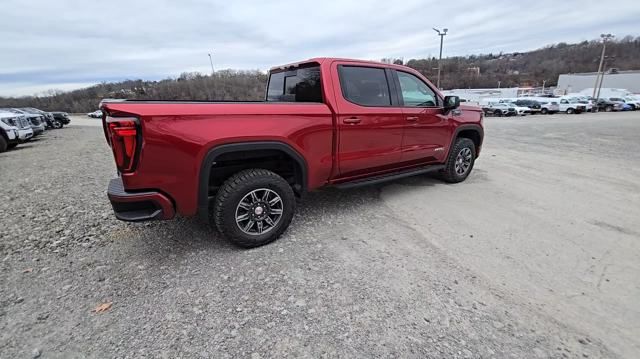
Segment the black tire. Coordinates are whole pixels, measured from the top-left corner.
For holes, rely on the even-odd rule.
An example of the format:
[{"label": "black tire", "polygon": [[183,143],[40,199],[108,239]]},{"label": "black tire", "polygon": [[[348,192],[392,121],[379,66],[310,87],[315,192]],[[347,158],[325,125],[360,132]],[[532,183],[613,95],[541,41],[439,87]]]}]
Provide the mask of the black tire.
[{"label": "black tire", "polygon": [[495,115],[493,116],[502,117],[502,111],[500,110],[495,110],[493,114]]},{"label": "black tire", "polygon": [[609,106],[611,105],[605,107],[605,112],[612,112],[613,110],[613,106]]},{"label": "black tire", "polygon": [[54,120],[53,123],[53,128],[56,129],[61,129],[63,127],[63,123],[59,120]]},{"label": "black tire", "polygon": [[7,150],[8,146],[7,140],[1,135],[0,136],[0,153],[3,152],[5,152]]},{"label": "black tire", "polygon": [[548,112],[549,112],[547,108],[542,108],[540,112],[542,113],[540,114],[548,114]]},{"label": "black tire", "polygon": [[[232,243],[243,248],[250,248],[264,245],[277,239],[288,227],[295,211],[296,199],[292,188],[284,179],[275,173],[264,169],[248,169],[237,173],[225,181],[216,194],[213,210],[213,219],[219,231]],[[280,217],[274,221],[275,225],[268,229],[266,233],[251,234],[244,231],[236,221],[236,216],[241,207],[241,202],[254,191],[259,191],[265,189],[274,192],[281,200],[280,208],[282,212]],[[273,208],[264,201],[260,206],[268,218]],[[252,211],[247,211],[246,214],[252,216],[257,215]],[[256,228],[259,222],[267,223],[263,220],[255,221]],[[258,228],[262,231],[262,225]],[[253,221],[249,219],[247,223]],[[269,198],[267,194],[267,203]],[[253,225],[249,229],[253,229]]]},{"label": "black tire", "polygon": [[[476,151],[474,142],[467,138],[457,138],[452,148],[449,153],[442,175],[443,180],[450,183],[456,183],[464,181],[472,171],[475,161],[476,155]],[[456,167],[456,164],[459,160],[458,156],[463,154],[464,150],[469,150],[470,154],[470,162],[468,167],[463,173],[459,173]]]},{"label": "black tire", "polygon": [[18,144],[19,143],[10,143],[12,144],[8,144],[7,149],[11,149],[15,148]]},{"label": "black tire", "polygon": [[572,108],[568,108],[566,111],[567,114],[574,114],[575,112],[576,111]]}]

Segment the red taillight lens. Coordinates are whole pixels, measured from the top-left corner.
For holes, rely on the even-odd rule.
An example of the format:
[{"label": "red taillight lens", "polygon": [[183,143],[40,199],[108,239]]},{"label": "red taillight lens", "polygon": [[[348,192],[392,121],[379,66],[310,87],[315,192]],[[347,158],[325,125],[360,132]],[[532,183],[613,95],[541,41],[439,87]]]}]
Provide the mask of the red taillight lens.
[{"label": "red taillight lens", "polygon": [[132,172],[135,170],[139,133],[139,123],[137,118],[112,118],[110,117],[106,119],[108,138],[113,152],[118,170],[123,173]]}]

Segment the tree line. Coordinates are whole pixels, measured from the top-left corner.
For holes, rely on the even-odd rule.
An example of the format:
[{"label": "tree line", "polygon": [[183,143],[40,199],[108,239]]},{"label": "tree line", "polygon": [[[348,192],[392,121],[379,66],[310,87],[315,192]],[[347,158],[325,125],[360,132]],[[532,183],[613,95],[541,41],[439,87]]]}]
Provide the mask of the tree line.
[{"label": "tree line", "polygon": [[[130,99],[227,101],[232,100],[263,100],[268,75],[258,70],[250,71],[222,70],[210,75],[193,72],[181,74],[178,78],[170,78],[159,81],[128,80],[119,82],[103,83],[83,89],[65,92],[52,90],[42,95],[19,97],[0,97],[0,107],[34,107],[49,111],[84,112],[94,111],[102,98],[123,98]],[[442,60],[441,85],[444,89],[459,88],[482,88],[528,86],[555,86],[559,75],[563,73],[596,72],[602,49],[602,43],[596,40],[573,44],[559,43],[529,52],[488,54],[451,57]],[[640,70],[640,37],[627,36],[607,44],[607,57],[605,63],[605,70],[615,68],[621,70]],[[401,59],[383,59],[383,61],[403,64],[417,70],[435,82],[438,64],[437,57],[422,59],[410,59],[406,63]]]}]

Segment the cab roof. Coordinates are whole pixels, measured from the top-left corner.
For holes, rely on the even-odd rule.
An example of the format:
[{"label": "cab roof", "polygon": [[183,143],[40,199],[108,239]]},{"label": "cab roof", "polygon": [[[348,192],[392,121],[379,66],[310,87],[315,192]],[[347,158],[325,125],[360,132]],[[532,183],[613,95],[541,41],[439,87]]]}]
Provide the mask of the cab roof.
[{"label": "cab roof", "polygon": [[271,67],[269,71],[277,70],[281,70],[294,67],[292,68],[298,67],[305,64],[312,63],[319,63],[317,64],[329,63],[335,61],[340,61],[373,65],[382,65],[386,67],[396,68],[401,69],[406,69],[406,66],[386,63],[381,62],[377,61],[365,60],[354,59],[344,58],[322,57],[318,57],[314,58],[311,58],[307,60]]}]

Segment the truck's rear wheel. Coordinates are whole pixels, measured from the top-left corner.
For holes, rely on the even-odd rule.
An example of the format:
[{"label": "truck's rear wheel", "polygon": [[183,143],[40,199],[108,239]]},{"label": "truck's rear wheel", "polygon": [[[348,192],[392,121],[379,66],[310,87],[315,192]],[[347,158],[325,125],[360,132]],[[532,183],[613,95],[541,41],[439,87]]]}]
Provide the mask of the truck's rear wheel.
[{"label": "truck's rear wheel", "polygon": [[450,152],[442,174],[443,179],[447,182],[452,183],[456,183],[464,181],[468,176],[473,168],[476,156],[476,151],[474,142],[467,138],[458,138],[455,143]]},{"label": "truck's rear wheel", "polygon": [[276,240],[288,227],[292,219],[295,208],[295,197],[291,186],[281,177],[275,173],[264,169],[249,169],[239,172],[226,180],[217,193],[213,210],[213,219],[220,232],[233,243],[244,248],[248,248],[260,246]]}]

